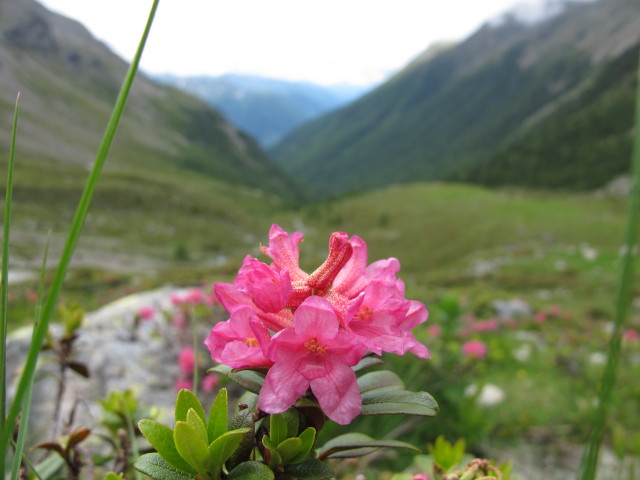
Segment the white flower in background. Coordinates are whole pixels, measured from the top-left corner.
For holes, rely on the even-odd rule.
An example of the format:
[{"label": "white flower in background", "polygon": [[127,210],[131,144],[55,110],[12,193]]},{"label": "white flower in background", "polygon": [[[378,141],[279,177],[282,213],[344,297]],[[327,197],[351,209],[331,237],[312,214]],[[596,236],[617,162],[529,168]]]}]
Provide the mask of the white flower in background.
[{"label": "white flower in background", "polygon": [[530,344],[522,344],[516,349],[512,353],[514,358],[522,362],[525,362],[529,360],[532,354],[533,349]]},{"label": "white flower in background", "polygon": [[603,365],[606,363],[607,357],[605,353],[601,352],[593,352],[589,357],[589,363],[592,365]]},{"label": "white flower in background", "polygon": [[[479,405],[486,407],[494,406],[499,404],[505,399],[505,393],[501,388],[493,384],[484,384],[476,400]],[[470,384],[465,390],[465,396],[470,397],[476,395],[478,388],[478,384]]]},{"label": "white flower in background", "polygon": [[592,261],[596,260],[598,256],[598,250],[592,247],[587,244],[581,244],[580,247],[580,251],[584,259],[588,261]]}]

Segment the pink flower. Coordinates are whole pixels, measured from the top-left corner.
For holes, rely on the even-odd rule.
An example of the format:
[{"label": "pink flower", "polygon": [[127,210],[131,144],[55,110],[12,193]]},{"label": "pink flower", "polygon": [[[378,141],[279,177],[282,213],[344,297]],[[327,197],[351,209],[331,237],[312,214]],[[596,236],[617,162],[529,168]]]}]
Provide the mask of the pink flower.
[{"label": "pink flower", "polygon": [[202,380],[201,384],[201,388],[204,393],[211,393],[219,383],[219,378],[215,375],[209,374],[211,375],[206,375]]},{"label": "pink flower", "polygon": [[175,383],[175,387],[176,391],[179,391],[183,389],[192,390],[193,390],[193,381],[189,379],[178,378]]},{"label": "pink flower", "polygon": [[473,329],[477,332],[494,331],[498,329],[499,327],[497,320],[493,319],[489,319],[482,321],[476,321],[474,325],[473,324]]},{"label": "pink flower", "polygon": [[623,339],[627,341],[637,341],[640,339],[640,335],[637,331],[632,329],[627,329],[623,334]]},{"label": "pink flower", "polygon": [[537,313],[536,311],[534,318],[536,323],[540,323],[538,324],[544,323],[544,322],[546,319],[546,313],[543,311],[538,311]]},{"label": "pink flower", "polygon": [[180,370],[183,374],[189,375],[193,374],[195,363],[195,353],[192,347],[185,347],[179,352],[178,359],[178,363]]},{"label": "pink flower", "polygon": [[242,305],[232,311],[230,319],[225,322],[221,322],[215,325],[205,343],[211,353],[213,360],[234,368],[266,367],[271,366],[272,362],[263,355],[263,346],[267,347],[271,338],[267,329],[259,320],[251,308],[246,305]]},{"label": "pink flower", "polygon": [[440,336],[442,331],[441,325],[433,324],[427,327],[427,330],[430,336],[436,338]]},{"label": "pink flower", "polygon": [[369,283],[362,294],[349,304],[346,317],[347,330],[358,336],[363,343],[374,353],[380,354],[384,351],[399,354],[403,354],[410,350],[417,355],[424,358],[429,358],[428,350],[416,340],[410,332],[413,327],[425,321],[428,315],[424,306],[420,302],[413,303],[403,297],[403,288],[396,281],[374,280]]},{"label": "pink flower", "polygon": [[429,356],[427,348],[418,341],[410,331],[427,320],[428,312],[422,303],[406,299],[404,283],[395,277],[401,267],[397,259],[391,258],[367,265],[367,246],[357,235],[350,238],[345,232],[335,232],[330,236],[328,257],[311,275],[300,269],[298,246],[302,240],[302,233],[289,234],[274,224],[269,232],[269,245],[260,249],[273,261],[269,265],[249,256],[245,258],[233,283],[216,283],[213,288],[220,303],[230,314],[230,320],[216,324],[205,342],[214,360],[237,369],[263,367],[269,368],[259,399],[259,407],[270,414],[285,411],[311,389],[326,416],[339,423],[348,423],[360,412],[361,400],[352,366],[358,362],[368,349],[377,354],[384,351],[400,354],[410,351],[423,359]]},{"label": "pink flower", "polygon": [[280,413],[293,405],[310,387],[326,416],[338,423],[347,424],[359,414],[362,402],[357,383],[355,373],[350,367],[358,363],[366,351],[366,347],[353,336],[340,329],[340,322],[331,304],[323,298],[314,296],[307,298],[294,313],[294,328],[281,331],[273,337],[267,349],[267,355],[274,363],[268,372],[259,396],[259,408],[268,413]]},{"label": "pink flower", "polygon": [[430,480],[428,476],[424,474],[417,474],[410,479],[413,480]]},{"label": "pink flower", "polygon": [[465,356],[473,358],[484,358],[488,352],[488,348],[484,342],[475,340],[471,340],[463,344],[462,348],[462,352]]},{"label": "pink flower", "polygon": [[151,306],[144,306],[139,309],[138,314],[139,318],[143,320],[147,320],[151,319],[155,316],[156,312],[155,308]]}]

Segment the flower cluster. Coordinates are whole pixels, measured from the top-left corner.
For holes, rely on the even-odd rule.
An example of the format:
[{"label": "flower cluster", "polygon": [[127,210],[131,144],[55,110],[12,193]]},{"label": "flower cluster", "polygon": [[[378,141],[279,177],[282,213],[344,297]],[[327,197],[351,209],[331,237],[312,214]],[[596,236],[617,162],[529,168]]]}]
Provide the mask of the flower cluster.
[{"label": "flower cluster", "polygon": [[260,248],[272,261],[270,266],[247,255],[233,284],[217,283],[214,288],[216,296],[230,315],[230,320],[216,324],[205,342],[214,360],[236,369],[267,367],[268,371],[259,398],[259,408],[268,413],[280,413],[291,406],[310,389],[327,416],[338,423],[347,424],[360,413],[362,401],[352,366],[356,365],[368,351],[380,355],[383,351],[400,354],[410,351],[423,359],[429,356],[427,348],[416,340],[410,330],[427,320],[428,312],[422,303],[405,299],[404,283],[395,277],[401,266],[396,258],[377,261],[367,266],[367,246],[361,238],[337,231],[330,236],[328,259],[310,275],[299,267],[299,243],[303,240],[300,232],[289,234],[277,225],[272,225],[269,236],[269,246]]}]

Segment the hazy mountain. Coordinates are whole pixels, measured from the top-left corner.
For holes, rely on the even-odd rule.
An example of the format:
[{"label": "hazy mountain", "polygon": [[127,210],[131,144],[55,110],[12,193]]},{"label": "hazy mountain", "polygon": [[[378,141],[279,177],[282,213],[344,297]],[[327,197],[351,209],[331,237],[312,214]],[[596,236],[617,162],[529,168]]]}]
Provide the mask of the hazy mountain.
[{"label": "hazy mountain", "polygon": [[[633,83],[628,73],[640,39],[640,3],[636,0],[602,0],[594,2],[564,2],[563,7],[543,21],[523,23],[513,14],[488,23],[464,41],[455,45],[441,45],[429,49],[387,82],[347,107],[324,116],[301,127],[273,148],[270,153],[285,168],[323,193],[337,193],[397,183],[450,178],[480,180],[477,167],[485,164],[490,172],[492,161],[500,171],[509,167],[510,148],[528,148],[528,163],[535,169],[546,168],[545,177],[553,177],[555,169],[564,169],[569,158],[574,159],[573,166],[588,171],[582,176],[599,179],[587,183],[563,176],[562,187],[582,188],[605,182],[630,161],[625,156],[630,140],[632,100],[627,102]],[[587,124],[598,121],[601,125],[589,131],[590,145],[598,144],[597,162],[619,167],[590,169],[591,162],[580,161],[580,154],[589,144],[580,144],[575,131],[579,122]],[[526,169],[517,174],[504,176],[512,180],[528,174]],[[550,186],[539,177],[534,186]],[[618,138],[611,139],[613,129]]]},{"label": "hazy mountain", "polygon": [[[104,45],[93,38],[87,30],[77,22],[50,12],[33,0],[0,0],[0,130],[6,133],[2,143],[8,141],[16,93],[21,92],[18,144],[21,155],[41,164],[59,165],[64,164],[85,166],[93,160],[127,65]],[[142,75],[136,79],[121,129],[118,133],[109,162],[109,170],[136,171],[151,177],[156,169],[173,168],[188,170],[238,184],[249,185],[272,191],[289,191],[284,175],[269,162],[255,142],[230,124],[215,110],[201,101],[178,90],[157,84]]]},{"label": "hazy mountain", "polygon": [[215,77],[209,76],[180,77],[166,74],[155,77],[160,81],[175,86],[195,95],[222,111],[232,123],[255,138],[264,146],[271,146],[297,127],[308,121],[348,103],[359,97],[371,87],[342,84],[323,86],[306,82],[295,82],[251,75],[229,74]]}]

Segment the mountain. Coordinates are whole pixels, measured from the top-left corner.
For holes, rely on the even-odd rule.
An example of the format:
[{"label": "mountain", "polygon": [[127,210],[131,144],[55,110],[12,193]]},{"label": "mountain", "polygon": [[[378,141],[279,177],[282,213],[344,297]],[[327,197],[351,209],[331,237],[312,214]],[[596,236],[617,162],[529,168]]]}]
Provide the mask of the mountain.
[{"label": "mountain", "polygon": [[[136,270],[148,264],[141,258],[149,256],[166,261],[188,258],[215,262],[222,251],[244,245],[254,228],[268,228],[258,216],[297,196],[299,191],[289,177],[266,157],[259,145],[206,103],[175,88],[158,84],[140,74],[135,80],[118,132],[117,132],[85,226],[85,233],[76,262]],[[50,12],[33,0],[0,0],[0,171],[6,171],[15,98],[20,91],[20,99],[13,195],[12,238],[16,244],[11,257],[13,265],[38,264],[47,231],[52,230],[50,259],[59,249],[95,156],[128,65],[90,34],[80,23]],[[140,245],[137,252],[130,251],[132,245]]]},{"label": "mountain", "polygon": [[[626,71],[640,40],[640,3],[635,0],[601,0],[593,2],[568,2],[552,16],[536,23],[524,22],[513,15],[489,22],[461,43],[431,47],[388,81],[349,106],[304,125],[270,150],[271,157],[297,177],[313,186],[321,194],[333,194],[421,180],[459,179],[480,180],[479,166],[506,168],[510,145],[515,149],[529,138],[528,151],[539,160],[527,162],[536,168],[546,168],[545,177],[552,177],[566,159],[576,157],[581,148],[576,142],[577,117],[583,124],[613,116],[617,124],[591,128],[591,145],[598,144],[598,163],[628,164],[629,157],[622,158],[629,147],[633,102],[622,101],[633,86],[628,76],[617,80],[618,72]],[[602,167],[583,176],[599,179],[585,183],[564,177],[562,188],[592,187],[607,182],[620,168],[612,167],[601,177]],[[547,184],[539,177],[534,186],[560,186]],[[588,170],[590,165],[578,161],[574,166]],[[534,137],[545,135],[544,149]],[[558,147],[563,151],[561,157],[553,154]],[[608,141],[614,129],[618,138]],[[557,131],[554,125],[563,125],[562,131]]]},{"label": "mountain", "polygon": [[342,106],[354,100],[364,93],[369,87],[344,84],[323,86],[305,82],[295,82],[251,75],[229,74],[215,77],[209,76],[198,76],[182,77],[166,74],[155,77],[158,81],[175,86],[200,98],[221,111],[235,125],[259,141],[262,146],[269,147],[300,125],[329,111]]},{"label": "mountain", "polygon": [[[93,159],[112,106],[127,68],[125,62],[96,40],[79,23],[48,11],[33,0],[0,0],[0,125],[3,131],[10,131],[10,122],[17,92],[21,92],[20,141],[21,153],[45,161],[85,164]],[[286,179],[269,161],[254,141],[231,125],[216,111],[201,101],[178,90],[162,86],[141,75],[136,79],[125,118],[112,154],[111,167],[135,168],[132,159],[148,165],[166,163],[231,182],[277,191],[286,191]]]}]

